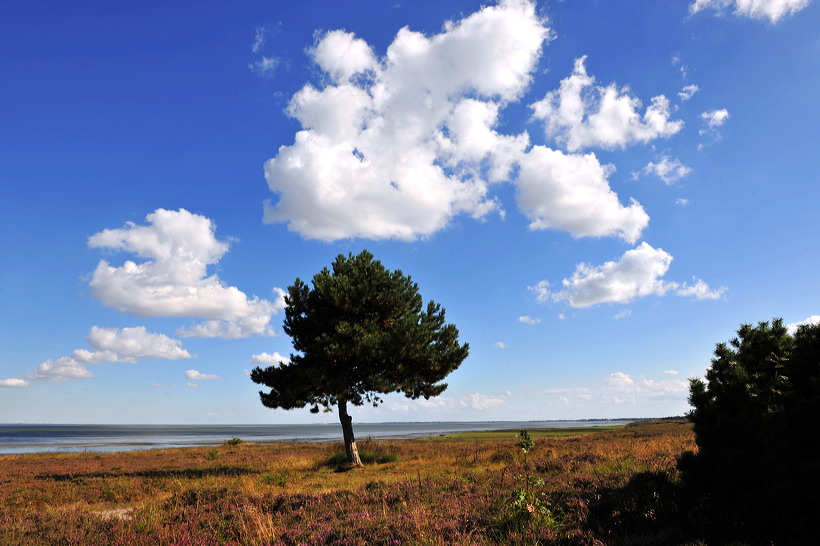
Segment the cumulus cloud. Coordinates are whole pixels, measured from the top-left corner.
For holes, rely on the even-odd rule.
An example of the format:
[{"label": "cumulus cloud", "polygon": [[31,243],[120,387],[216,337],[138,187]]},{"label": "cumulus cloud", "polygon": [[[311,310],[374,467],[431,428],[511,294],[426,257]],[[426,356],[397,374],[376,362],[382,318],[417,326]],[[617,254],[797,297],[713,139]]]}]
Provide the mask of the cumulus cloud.
[{"label": "cumulus cloud", "polygon": [[565,301],[573,307],[587,307],[602,303],[627,303],[636,298],[651,295],[662,295],[675,286],[662,280],[672,261],[672,256],[661,249],[655,249],[644,241],[636,248],[625,252],[620,261],[609,261],[600,266],[593,266],[583,263],[579,264],[572,278],[562,280],[562,290],[552,295],[554,301]]},{"label": "cumulus cloud", "polygon": [[582,155],[568,154],[542,146],[535,146],[520,160],[520,169],[517,182],[519,206],[531,221],[529,228],[533,230],[550,228],[568,231],[577,237],[592,236],[617,236],[629,242],[635,242],[649,222],[649,216],[637,201],[632,199],[629,206],[623,206],[614,192],[610,189],[607,179],[613,168],[601,164],[593,153]]},{"label": "cumulus cloud", "polygon": [[290,364],[290,358],[282,355],[277,352],[271,354],[264,352],[264,353],[252,355],[250,363],[262,366],[277,366],[281,363]]},{"label": "cumulus cloud", "polygon": [[614,372],[605,379],[605,383],[609,386],[619,389],[623,389],[633,386],[634,382],[630,376],[622,372]]},{"label": "cumulus cloud", "polygon": [[94,376],[85,366],[106,363],[136,363],[139,358],[154,358],[174,360],[195,358],[183,348],[181,342],[161,334],[147,332],[146,327],[123,328],[123,329],[92,326],[87,339],[93,350],[81,349],[74,350],[71,356],[61,357],[55,360],[50,359],[40,364],[27,378],[38,381],[66,381]]},{"label": "cumulus cloud", "polygon": [[549,290],[550,283],[546,280],[541,280],[533,286],[529,286],[527,289],[535,293],[535,298],[538,303],[545,303],[549,300],[550,294],[550,288]]},{"label": "cumulus cloud", "polygon": [[654,175],[658,177],[665,183],[669,185],[691,173],[691,168],[681,163],[679,159],[672,159],[667,156],[662,156],[658,163],[652,162],[648,163],[639,173],[633,173],[633,178],[637,178],[640,175]]},{"label": "cumulus cloud", "polygon": [[727,8],[734,7],[734,13],[739,16],[743,16],[758,19],[768,19],[771,23],[775,23],[783,17],[797,12],[808,6],[811,0],[695,0],[690,6],[690,13],[694,14],[705,9],[712,9],[721,12]]},{"label": "cumulus cloud", "polygon": [[459,401],[459,405],[462,407],[480,410],[490,409],[504,404],[504,400],[490,395],[486,395],[479,393],[472,393],[463,397]]},{"label": "cumulus cloud", "polygon": [[698,85],[692,84],[693,85],[688,85],[683,88],[678,94],[679,97],[682,101],[686,101],[692,98],[699,89]]},{"label": "cumulus cloud", "polygon": [[499,341],[495,343],[495,346],[500,349],[504,349],[508,347],[507,346],[504,342],[500,341]]},{"label": "cumulus cloud", "polygon": [[578,265],[573,276],[562,281],[562,289],[556,293],[540,292],[538,301],[545,302],[550,298],[554,301],[564,301],[573,307],[588,307],[603,303],[627,303],[637,298],[652,295],[661,296],[671,291],[681,296],[693,297],[700,300],[720,298],[726,288],[713,290],[703,281],[695,278],[693,284],[665,281],[661,278],[667,273],[673,258],[670,254],[661,249],[655,249],[643,241],[639,246],[624,253],[620,260],[606,262],[598,267],[582,263]]},{"label": "cumulus cloud", "polygon": [[92,294],[108,307],[140,316],[202,317],[211,321],[180,330],[179,335],[191,337],[247,337],[253,335],[274,335],[269,319],[277,310],[277,304],[256,297],[250,298],[236,287],[227,286],[215,275],[208,275],[207,268],[216,264],[228,250],[228,244],[215,238],[215,225],[207,218],[184,210],[174,211],[159,209],[145,217],[149,225],[141,226],[129,222],[122,229],[108,229],[89,237],[88,246],[132,253],[145,260],[139,263],[128,259],[118,268],[102,259],[93,273],[90,283]]},{"label": "cumulus cloud", "polygon": [[[525,316],[519,316],[518,318],[519,322],[525,323],[526,324],[533,325],[541,322],[541,320],[537,318],[534,318],[528,315],[523,315]],[[548,294],[548,289],[547,292]]]},{"label": "cumulus cloud", "polygon": [[36,367],[33,373],[26,376],[27,379],[38,381],[50,381],[61,382],[93,377],[93,373],[88,370],[83,363],[72,357],[61,357],[55,360],[49,359],[43,362]]},{"label": "cumulus cloud", "polygon": [[[283,222],[304,237],[329,241],[353,237],[411,240],[427,237],[448,225],[455,216],[463,214],[479,219],[494,211],[505,214],[498,200],[490,194],[492,184],[506,182],[519,186],[519,205],[531,221],[531,229],[559,228],[579,237],[613,235],[634,242],[649,218],[637,202],[623,207],[605,179],[611,169],[600,164],[593,155],[573,157],[541,147],[532,147],[527,133],[509,135],[498,132],[502,108],[520,99],[530,83],[544,44],[550,39],[550,31],[530,0],[504,0],[457,21],[448,22],[441,33],[430,37],[403,27],[380,59],[365,41],[340,29],[323,34],[309,53],[330,82],[322,88],[307,84],[293,96],[286,111],[302,125],[292,145],[280,147],[276,156],[265,164],[265,177],[276,199],[265,203],[265,221]],[[650,134],[669,134],[677,122],[669,122],[666,101],[658,96],[637,123],[629,122],[629,139],[648,140]],[[590,118],[603,124],[607,112],[597,112]]]},{"label": "cumulus cloud", "polygon": [[220,379],[220,376],[212,374],[204,374],[194,369],[190,369],[185,372],[186,377],[191,380],[213,380]]},{"label": "cumulus cloud", "polygon": [[708,284],[702,280],[693,277],[693,285],[685,282],[676,289],[676,294],[681,296],[692,297],[698,300],[713,300],[720,299],[727,288],[725,287],[721,287],[717,289],[711,289]]},{"label": "cumulus cloud", "polygon": [[8,379],[0,380],[0,387],[15,388],[28,387],[28,382],[22,379],[16,378],[10,378]]},{"label": "cumulus cloud", "polygon": [[119,359],[125,358],[133,360],[139,358],[154,358],[174,360],[194,358],[187,350],[183,349],[181,341],[173,339],[162,334],[149,333],[144,326],[120,329],[114,328],[104,328],[93,326],[87,339],[89,343],[97,352],[118,355]]},{"label": "cumulus cloud", "polygon": [[795,334],[799,327],[805,325],[815,325],[820,324],[820,315],[813,315],[803,320],[798,322],[787,324],[786,327],[789,334]]},{"label": "cumulus cloud", "polygon": [[561,81],[559,89],[547,93],[544,99],[531,105],[534,118],[545,121],[547,136],[564,145],[570,152],[593,147],[600,147],[609,149],[622,148],[634,143],[645,143],[660,137],[668,137],[680,131],[683,126],[682,120],[670,120],[671,113],[668,99],[662,95],[654,97],[642,115],[639,111],[641,100],[629,94],[629,88],[618,88],[614,83],[606,87],[595,86],[595,78],[586,74],[585,56],[576,60],[572,75]]},{"label": "cumulus cloud", "polygon": [[333,83],[319,90],[308,84],[292,98],[287,112],[303,125],[292,145],[280,147],[277,156],[267,162],[265,169],[269,187],[278,197],[276,204],[266,204],[265,217],[268,222],[288,222],[289,228],[309,238],[332,240],[352,237],[412,239],[427,236],[444,227],[456,214],[465,213],[480,218],[498,206],[487,194],[487,183],[473,159],[479,154],[491,164],[489,175],[497,177],[510,167],[510,154],[520,153],[527,137],[504,137],[493,130],[499,104],[518,98],[526,88],[548,31],[529,0],[508,0],[446,25],[442,33],[429,37],[405,27],[399,31],[383,58],[378,60],[369,45],[344,30],[325,33],[310,53]]},{"label": "cumulus cloud", "polygon": [[[703,119],[709,129],[715,129],[723,125],[730,115],[727,109],[717,109],[701,113],[700,118]],[[703,129],[700,134],[703,134]]]}]

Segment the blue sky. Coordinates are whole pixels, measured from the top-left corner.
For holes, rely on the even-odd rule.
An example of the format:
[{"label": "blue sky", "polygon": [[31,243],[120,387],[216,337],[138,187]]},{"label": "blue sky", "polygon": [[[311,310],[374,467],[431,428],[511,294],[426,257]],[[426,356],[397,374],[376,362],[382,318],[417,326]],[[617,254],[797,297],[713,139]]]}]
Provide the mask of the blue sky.
[{"label": "blue sky", "polygon": [[677,415],[687,411],[687,378],[703,375],[716,342],[729,340],[740,324],[781,317],[789,324],[818,319],[817,128],[820,124],[820,5],[809,0],[531,1],[299,2],[46,2],[4,3],[0,15],[0,224],[4,257],[0,275],[0,422],[91,423],[298,423],[334,421],[334,416],[264,409],[246,372],[290,354],[290,340],[282,331],[282,291],[298,277],[309,279],[339,254],[369,250],[388,267],[412,275],[425,299],[440,301],[472,350],[442,396],[425,402],[390,395],[380,408],[353,408],[357,422],[615,418]]}]

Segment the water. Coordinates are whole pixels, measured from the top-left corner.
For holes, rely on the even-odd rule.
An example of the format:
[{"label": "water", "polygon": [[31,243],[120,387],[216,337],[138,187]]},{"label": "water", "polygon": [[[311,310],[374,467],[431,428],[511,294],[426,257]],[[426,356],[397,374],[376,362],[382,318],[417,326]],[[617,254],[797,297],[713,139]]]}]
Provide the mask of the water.
[{"label": "water", "polygon": [[[304,442],[318,442],[341,441],[341,427],[336,423],[329,424],[279,425],[60,425],[0,424],[0,454],[13,454],[47,452],[108,452],[218,445],[234,437],[250,442],[262,443],[299,441]],[[358,440],[370,437],[377,439],[400,439],[435,436],[449,433],[485,430],[511,430],[543,428],[560,428],[624,424],[629,421],[586,420],[580,421],[474,422],[373,423],[354,423],[354,431]]]}]

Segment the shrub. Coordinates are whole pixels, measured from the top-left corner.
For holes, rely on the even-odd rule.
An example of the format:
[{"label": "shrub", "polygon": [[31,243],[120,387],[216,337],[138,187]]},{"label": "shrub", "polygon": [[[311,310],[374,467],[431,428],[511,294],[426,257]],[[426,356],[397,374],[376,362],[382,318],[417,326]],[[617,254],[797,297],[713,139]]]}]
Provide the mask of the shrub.
[{"label": "shrub", "polygon": [[678,465],[694,506],[715,540],[770,541],[788,543],[810,542],[818,537],[814,527],[820,516],[817,494],[820,489],[820,441],[814,432],[820,411],[820,326],[801,326],[792,336],[779,318],[770,323],[762,322],[756,326],[742,325],[736,339],[718,344],[705,380],[690,379],[690,403],[694,408],[690,413],[699,453],[685,453]]}]

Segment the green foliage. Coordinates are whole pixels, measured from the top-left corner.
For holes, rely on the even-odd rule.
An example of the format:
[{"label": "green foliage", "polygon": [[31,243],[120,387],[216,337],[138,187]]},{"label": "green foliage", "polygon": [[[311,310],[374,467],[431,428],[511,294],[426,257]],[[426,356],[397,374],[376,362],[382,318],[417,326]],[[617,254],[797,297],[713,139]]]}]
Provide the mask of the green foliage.
[{"label": "green foliage", "polygon": [[342,400],[356,405],[381,403],[380,394],[400,391],[410,398],[438,396],[447,386],[440,381],[459,366],[468,354],[468,344],[458,344],[458,331],[454,325],[445,323],[445,310],[432,300],[424,309],[417,284],[399,270],[389,271],[366,250],[356,256],[339,255],[332,265],[332,271],[326,268],[312,278],[313,289],[298,278],[289,289],[286,298],[284,330],[291,338],[296,354],[292,355],[290,364],[253,369],[251,379],[270,388],[270,392],[260,392],[261,401],[266,407],[288,409],[311,406],[311,411],[318,412],[320,407],[328,410]]},{"label": "green foliage", "polygon": [[291,338],[296,354],[291,354],[291,362],[265,368],[256,367],[251,373],[252,380],[271,389],[259,392],[262,403],[269,408],[293,409],[309,406],[314,414],[337,405],[349,461],[357,464],[351,421],[346,405],[381,404],[381,395],[399,391],[411,399],[434,397],[442,393],[448,386],[441,381],[459,366],[468,355],[468,345],[458,343],[458,330],[454,325],[445,323],[445,310],[437,303],[430,301],[425,308],[417,284],[399,270],[389,271],[366,250],[355,256],[338,255],[331,269],[325,268],[312,279],[312,288],[298,278],[290,288],[286,297],[284,330]]},{"label": "green foliage", "polygon": [[237,437],[233,437],[233,438],[224,441],[224,445],[228,445],[233,446],[241,444],[245,441]]},{"label": "green foliage", "polygon": [[216,460],[221,459],[221,456],[216,448],[212,449],[208,452],[208,459],[211,460]]},{"label": "green foliage", "polygon": [[719,343],[705,380],[690,379],[690,403],[694,408],[689,415],[696,437],[698,454],[687,453],[679,460],[684,481],[708,520],[713,534],[718,539],[767,540],[789,542],[801,542],[820,516],[817,494],[820,489],[820,460],[817,456],[820,443],[815,431],[820,413],[820,326],[802,326],[791,336],[779,318],[770,323],[762,322],[755,327],[744,324],[729,344]]},{"label": "green foliage", "polygon": [[[389,453],[379,453],[367,451],[360,451],[359,453],[362,463],[367,464],[383,464],[395,462],[399,459],[395,454]],[[345,452],[339,452],[332,455],[323,462],[327,466],[335,468],[341,468],[346,466],[349,462]]]},{"label": "green foliage", "polygon": [[534,447],[534,442],[530,435],[526,429],[522,429],[515,437],[518,441],[518,445],[522,451],[525,455],[529,453]]}]

